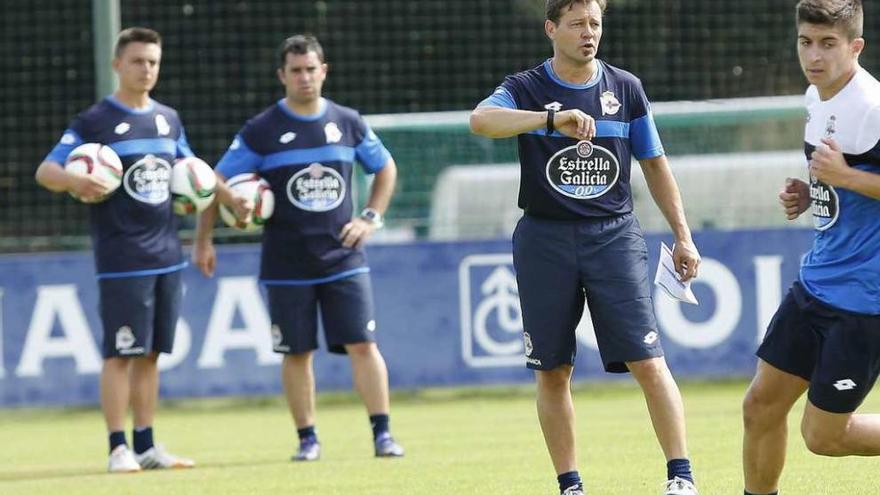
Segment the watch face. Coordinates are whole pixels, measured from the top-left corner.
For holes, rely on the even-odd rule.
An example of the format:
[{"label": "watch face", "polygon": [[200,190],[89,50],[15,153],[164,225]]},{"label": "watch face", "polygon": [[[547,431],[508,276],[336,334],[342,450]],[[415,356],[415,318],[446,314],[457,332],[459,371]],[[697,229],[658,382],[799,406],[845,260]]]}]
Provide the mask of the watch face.
[{"label": "watch face", "polygon": [[372,209],[364,209],[361,214],[362,218],[375,225],[381,225],[381,215],[376,211]]}]

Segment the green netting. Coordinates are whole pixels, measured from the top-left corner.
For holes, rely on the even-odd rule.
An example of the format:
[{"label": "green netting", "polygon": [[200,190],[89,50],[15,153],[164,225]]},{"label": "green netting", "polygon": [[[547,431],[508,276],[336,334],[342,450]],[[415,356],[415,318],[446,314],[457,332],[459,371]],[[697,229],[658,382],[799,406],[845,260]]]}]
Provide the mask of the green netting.
[{"label": "green netting", "polygon": [[[179,109],[196,153],[211,163],[218,159],[243,121],[282,95],[273,73],[275,47],[285,36],[305,30],[320,36],[332,69],[325,89],[328,96],[367,114],[465,110],[490,93],[506,74],[538,64],[552,53],[543,31],[543,0],[120,0],[122,26],[143,25],[159,30],[165,39],[162,75],[155,97]],[[47,249],[83,245],[85,208],[65,196],[43,192],[33,182],[33,172],[71,118],[94,101],[91,0],[7,0],[0,3],[0,65],[0,138],[6,151],[0,176],[0,250]],[[803,93],[805,85],[796,61],[793,16],[794,0],[724,2],[701,0],[610,0],[600,57],[638,74],[653,102]],[[515,156],[511,141],[490,142],[469,136],[463,126],[440,129],[407,129],[407,117],[402,117],[395,128],[380,132],[402,166],[401,187],[390,212],[392,222],[424,228],[433,181],[442,167],[452,164],[511,162]],[[723,121],[723,117],[677,115],[659,123],[669,153],[740,151],[791,148],[800,140],[801,124],[764,109],[761,118],[747,124]],[[880,50],[872,49],[880,19],[868,1],[865,28],[869,44],[861,63],[875,73],[880,71]]]}]

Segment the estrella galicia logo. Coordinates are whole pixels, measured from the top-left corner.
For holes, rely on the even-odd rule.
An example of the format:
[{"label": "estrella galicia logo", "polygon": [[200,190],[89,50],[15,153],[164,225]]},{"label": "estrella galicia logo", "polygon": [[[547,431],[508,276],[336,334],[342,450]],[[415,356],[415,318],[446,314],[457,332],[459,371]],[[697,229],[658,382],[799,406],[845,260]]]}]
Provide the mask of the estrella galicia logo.
[{"label": "estrella galicia logo", "polygon": [[548,160],[546,168],[546,177],[553,188],[565,196],[582,200],[597,198],[605,194],[617,183],[620,173],[620,166],[616,156],[607,149],[593,144],[588,141],[581,141],[576,144],[560,150]]},{"label": "estrella galicia logo", "polygon": [[811,207],[814,223],[814,228],[819,231],[824,231],[832,227],[836,222],[839,216],[839,199],[835,189],[831,186],[827,185],[811,176],[810,191]]},{"label": "estrella galicia logo", "polygon": [[123,184],[126,191],[133,199],[150,204],[159,204],[169,200],[169,186],[172,167],[167,161],[154,155],[148,154],[133,164],[124,174]]},{"label": "estrella galicia logo", "polygon": [[287,191],[288,197],[292,204],[299,208],[307,211],[320,212],[328,211],[336,208],[343,202],[346,192],[346,186],[345,181],[339,172],[332,168],[326,167],[319,163],[313,163],[292,176],[287,185]]}]

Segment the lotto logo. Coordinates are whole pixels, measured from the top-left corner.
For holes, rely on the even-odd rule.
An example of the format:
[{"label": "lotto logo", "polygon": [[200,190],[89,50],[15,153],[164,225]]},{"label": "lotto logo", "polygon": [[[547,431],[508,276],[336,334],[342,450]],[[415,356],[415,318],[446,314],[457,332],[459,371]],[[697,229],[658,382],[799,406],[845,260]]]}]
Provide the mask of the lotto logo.
[{"label": "lotto logo", "polygon": [[853,380],[849,379],[843,379],[835,382],[833,386],[839,391],[845,391],[854,389],[857,385]]}]

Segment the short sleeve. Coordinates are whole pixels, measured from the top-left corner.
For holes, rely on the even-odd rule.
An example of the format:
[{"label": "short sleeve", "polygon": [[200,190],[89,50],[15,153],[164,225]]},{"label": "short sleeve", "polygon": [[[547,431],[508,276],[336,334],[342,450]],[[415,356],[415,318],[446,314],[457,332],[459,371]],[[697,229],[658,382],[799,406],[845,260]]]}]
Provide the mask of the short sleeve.
[{"label": "short sleeve", "polygon": [[180,130],[180,134],[177,140],[176,145],[176,152],[175,154],[176,158],[180,158],[191,157],[195,156],[188,142],[185,131],[181,124]]},{"label": "short sleeve", "polygon": [[647,97],[644,92],[641,83],[638,82],[631,87],[630,104],[630,115],[631,119],[629,133],[633,156],[638,160],[654,158],[665,154]]},{"label": "short sleeve", "polygon": [[222,174],[224,177],[229,178],[242,173],[256,173],[263,161],[264,156],[256,152],[249,146],[244,136],[245,133],[243,129],[239,134],[236,135],[231,144],[216,166],[216,171]]},{"label": "short sleeve", "polygon": [[478,107],[496,107],[512,109],[516,109],[518,108],[510,89],[506,86],[507,82],[504,84],[496,88],[492,95],[486,98],[478,104]]},{"label": "short sleeve", "polygon": [[64,164],[71,151],[85,142],[82,137],[82,121],[77,117],[64,132],[55,146],[44,159],[44,161],[52,161],[60,164]]},{"label": "short sleeve", "polygon": [[355,148],[355,156],[367,173],[375,173],[382,169],[388,162],[391,157],[390,153],[378,137],[369,126],[366,122],[361,119],[361,124],[364,137],[360,143]]}]

